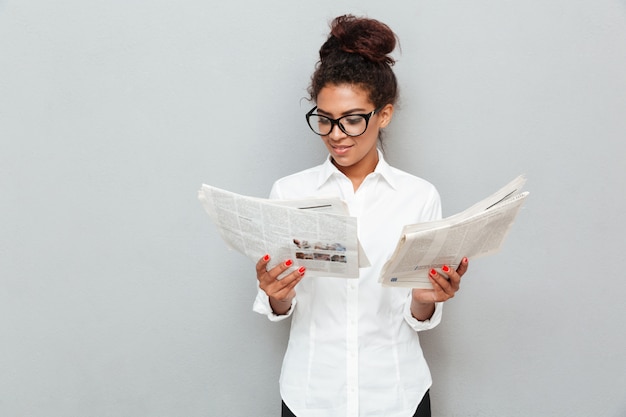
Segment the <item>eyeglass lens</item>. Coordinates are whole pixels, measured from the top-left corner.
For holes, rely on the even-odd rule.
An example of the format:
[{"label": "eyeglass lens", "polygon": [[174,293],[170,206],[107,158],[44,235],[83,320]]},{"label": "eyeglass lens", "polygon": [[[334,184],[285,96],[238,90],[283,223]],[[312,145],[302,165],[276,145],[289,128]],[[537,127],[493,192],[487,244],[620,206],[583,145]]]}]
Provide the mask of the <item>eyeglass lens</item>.
[{"label": "eyeglass lens", "polygon": [[[364,133],[367,128],[367,119],[361,115],[348,115],[338,119],[337,122],[343,132],[351,136],[358,136]],[[316,133],[324,136],[330,134],[333,127],[333,123],[332,120],[324,116],[313,114],[309,116],[309,124]]]}]

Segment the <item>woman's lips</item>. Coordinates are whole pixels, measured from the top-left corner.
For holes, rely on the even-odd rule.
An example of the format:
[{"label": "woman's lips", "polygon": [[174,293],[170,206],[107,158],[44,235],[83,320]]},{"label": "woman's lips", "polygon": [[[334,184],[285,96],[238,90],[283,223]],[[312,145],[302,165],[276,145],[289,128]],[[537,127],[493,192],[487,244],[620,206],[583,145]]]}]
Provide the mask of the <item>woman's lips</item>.
[{"label": "woman's lips", "polygon": [[331,145],[331,146],[333,150],[336,154],[341,155],[347,153],[348,151],[352,146],[351,144],[350,146],[344,145]]}]

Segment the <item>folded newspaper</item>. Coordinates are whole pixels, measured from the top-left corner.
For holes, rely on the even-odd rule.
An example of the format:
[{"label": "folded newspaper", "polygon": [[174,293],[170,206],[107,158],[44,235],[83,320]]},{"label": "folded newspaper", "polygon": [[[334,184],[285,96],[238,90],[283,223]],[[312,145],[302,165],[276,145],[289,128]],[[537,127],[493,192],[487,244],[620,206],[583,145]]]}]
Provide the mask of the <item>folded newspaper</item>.
[{"label": "folded newspaper", "polygon": [[348,209],[344,202],[336,198],[315,198],[304,200],[272,200],[245,196],[203,184],[197,195],[228,246],[247,256],[256,263],[264,254],[271,254],[270,268],[287,259],[294,259],[294,265],[307,267],[307,276],[320,276],[350,278],[359,278],[359,267],[371,266],[357,239],[357,219],[348,215]]},{"label": "folded newspaper", "polygon": [[463,257],[473,259],[495,253],[500,249],[522,205],[529,193],[519,191],[526,182],[525,176],[519,176],[495,193],[458,214],[440,220],[405,226],[400,239],[393,254],[384,266],[379,281],[384,285],[417,288],[433,288],[427,276],[431,268],[441,268],[444,264],[456,270]]}]

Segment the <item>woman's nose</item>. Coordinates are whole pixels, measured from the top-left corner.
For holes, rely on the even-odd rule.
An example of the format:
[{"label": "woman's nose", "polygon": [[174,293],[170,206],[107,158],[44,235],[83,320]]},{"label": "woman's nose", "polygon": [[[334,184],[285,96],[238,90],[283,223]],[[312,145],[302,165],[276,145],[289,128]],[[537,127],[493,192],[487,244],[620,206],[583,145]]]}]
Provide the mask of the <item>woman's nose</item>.
[{"label": "woman's nose", "polygon": [[332,140],[337,140],[342,138],[346,136],[344,132],[340,129],[339,123],[335,123],[330,132],[328,135]]}]

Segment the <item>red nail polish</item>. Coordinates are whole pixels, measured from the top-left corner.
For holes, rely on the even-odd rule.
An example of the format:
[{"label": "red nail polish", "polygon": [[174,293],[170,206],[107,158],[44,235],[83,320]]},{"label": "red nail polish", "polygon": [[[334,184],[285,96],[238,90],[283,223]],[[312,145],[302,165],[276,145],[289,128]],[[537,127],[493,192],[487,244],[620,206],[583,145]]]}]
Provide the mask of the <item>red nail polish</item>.
[{"label": "red nail polish", "polygon": [[462,263],[467,264],[468,262],[468,258],[466,257],[464,257],[462,261]]},{"label": "red nail polish", "polygon": [[286,266],[289,267],[293,264],[292,260],[287,260],[285,263]]},{"label": "red nail polish", "polygon": [[303,266],[299,268],[298,271],[302,276],[306,270],[307,269]]},{"label": "red nail polish", "polygon": [[431,269],[430,271],[430,275],[434,276],[438,273],[433,269]]},{"label": "red nail polish", "polygon": [[445,264],[442,268],[443,272],[447,272],[446,273],[450,271],[450,268],[446,265]]},{"label": "red nail polish", "polygon": [[263,260],[265,261],[269,261],[270,257],[267,253],[265,256],[264,254]]}]

